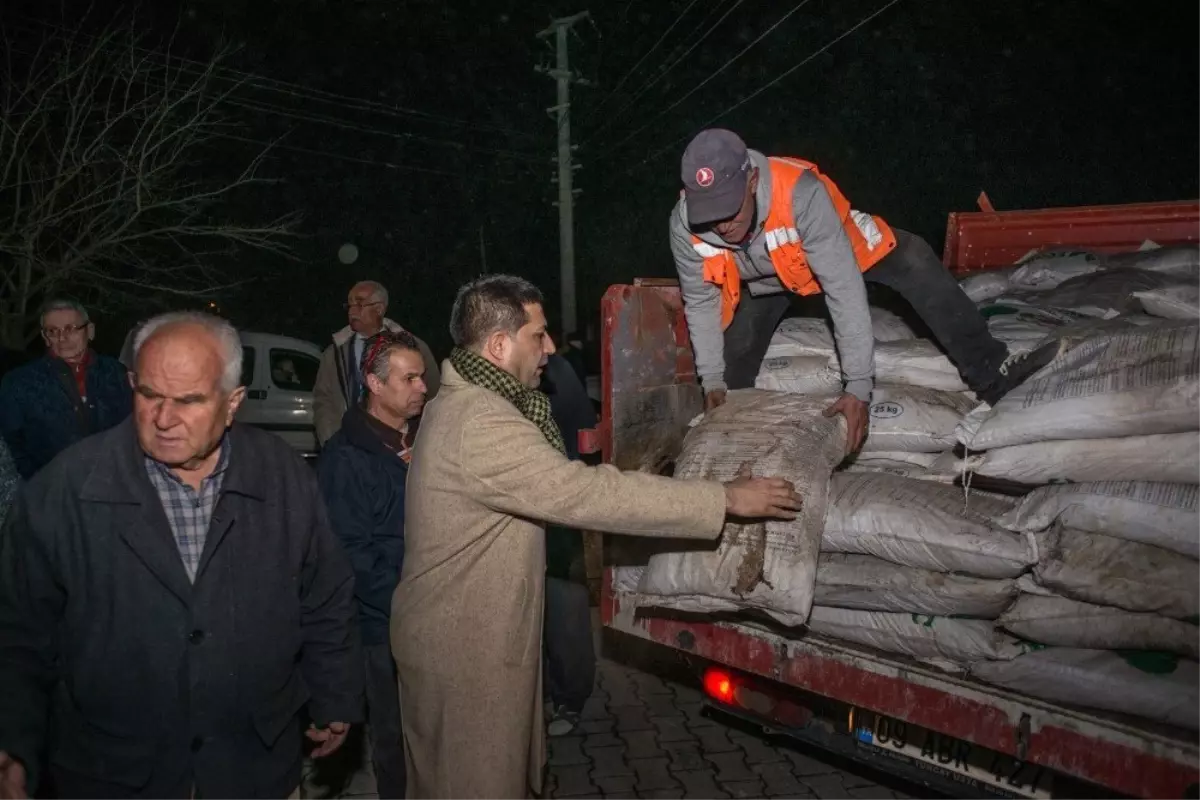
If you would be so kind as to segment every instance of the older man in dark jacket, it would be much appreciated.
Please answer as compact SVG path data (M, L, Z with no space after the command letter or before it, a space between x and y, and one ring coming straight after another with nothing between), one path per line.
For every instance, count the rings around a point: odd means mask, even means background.
M382 332L366 340L362 365L366 393L362 405L347 409L340 427L326 445L318 464L319 482L329 510L331 524L350 557L354 569L365 662L364 669L374 768L379 798L404 798L406 778L397 678L388 635L392 594L400 578L404 549L405 486L410 458L411 422L421 414L426 396L425 365L419 343L409 333Z
M90 346L96 330L85 308L73 300L50 300L43 308L40 318L42 337L47 347L45 355L6 374L0 384L0 434L5 438L22 477L29 479L60 452L77 441L115 426L130 414L131 395L126 368L118 360L98 354Z
M362 713L362 681L357 627L353 623L353 573L328 525L313 474L280 439L232 421L245 390L239 387L241 348L236 331L222 320L200 314L173 314L153 319L138 333L135 418L75 445L39 473L21 492L0 539L0 794L18 797L37 788L40 757L45 750L60 797L285 797L299 789L302 754L301 715L307 709L317 757L336 750Z

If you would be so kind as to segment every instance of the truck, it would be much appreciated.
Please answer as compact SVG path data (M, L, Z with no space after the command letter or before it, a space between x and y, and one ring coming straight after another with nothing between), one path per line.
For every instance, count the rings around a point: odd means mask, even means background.
M636 588L618 579L620 566L645 564L655 542L628 537L604 537L599 617L608 635L637 637L670 649L689 666L710 707L791 739L871 766L951 796L1080 797L1115 796L1175 798L1200 796L1200 752L1196 734L1113 714L1052 703L929 668L906 659L814 635L800 635L747 620L662 614L636 606ZM610 287L601 301L602 416L597 429L580 433L581 451L595 453L621 469L669 475L690 423L703 409L677 281L644 279ZM1200 235L1200 203L1190 201L996 212L981 194L981 211L949 215L943 261L956 276L1009 266L1041 247L1076 247L1104 253L1130 252L1150 242L1163 246L1196 243Z

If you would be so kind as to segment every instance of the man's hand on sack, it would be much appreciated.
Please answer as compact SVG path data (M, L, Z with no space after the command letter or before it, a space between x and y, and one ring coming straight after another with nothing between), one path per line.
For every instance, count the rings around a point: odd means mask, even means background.
M704 400L705 412L710 411L722 405L726 402L726 390L722 389L714 389L705 393Z
M726 512L728 516L744 519L770 519L793 520L802 506L802 499L791 482L780 478L764 478L740 477L724 484L726 497Z
M0 798L16 800L23 800L27 797L26 774L22 763L5 752L0 750Z
M869 410L868 403L851 394L845 393L836 402L824 411L824 415L828 417L837 414L843 415L847 423L847 455L857 452L862 445L867 433L869 418Z

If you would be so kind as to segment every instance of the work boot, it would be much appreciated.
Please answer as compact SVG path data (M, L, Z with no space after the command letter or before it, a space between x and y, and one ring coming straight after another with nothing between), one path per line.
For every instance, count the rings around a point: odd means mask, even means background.
M996 378L989 387L978 393L979 399L993 407L1006 395L1048 364L1058 356L1062 347L1062 342L1056 339L1038 347L1033 350L1011 355L1001 364Z

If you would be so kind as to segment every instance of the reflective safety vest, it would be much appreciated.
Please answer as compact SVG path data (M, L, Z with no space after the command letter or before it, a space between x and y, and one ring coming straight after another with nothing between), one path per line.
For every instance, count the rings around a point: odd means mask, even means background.
M796 227L792 201L795 184L806 171L810 171L821 181L828 193L850 241L860 271L866 272L896 247L895 235L884 220L853 209L832 180L820 173L816 165L799 159L772 157L769 161L772 189L770 206L764 226L767 250L779 279L785 288L800 295L819 294L821 289L811 270ZM732 250L711 245L693 235L693 248L703 259L703 279L720 287L722 300L721 321L723 330L731 323L741 296L741 277Z

